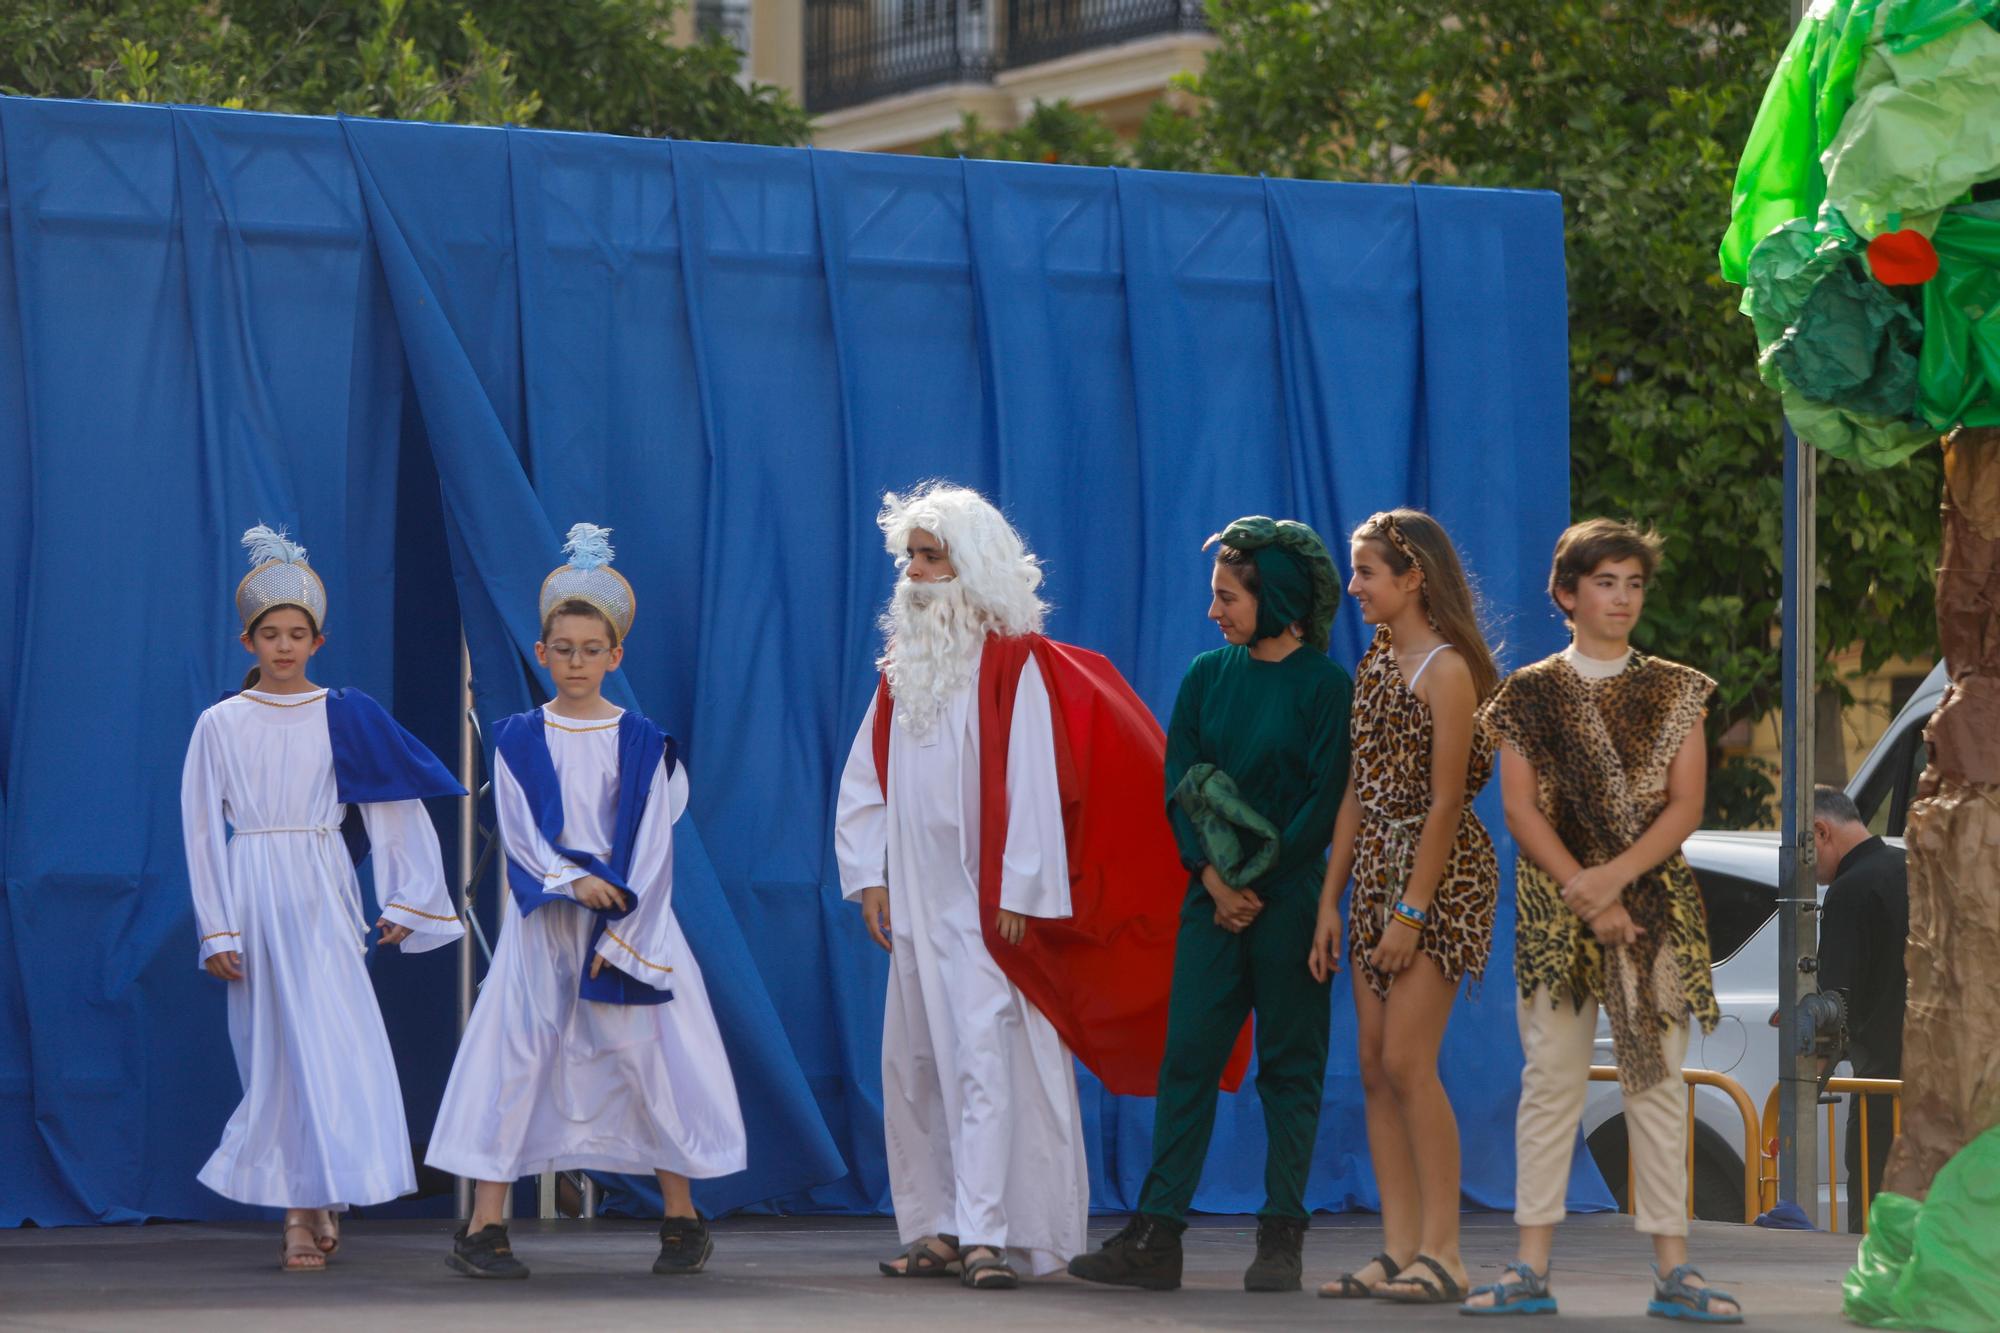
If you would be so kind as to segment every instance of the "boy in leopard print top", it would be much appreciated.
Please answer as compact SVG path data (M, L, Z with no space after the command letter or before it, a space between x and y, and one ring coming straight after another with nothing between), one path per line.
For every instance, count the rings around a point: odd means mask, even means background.
M1626 524L1598 518L1569 528L1557 544L1548 590L1576 635L1570 649L1512 674L1482 711L1483 721L1498 743L1506 820L1521 849L1517 867L1519 1022L1526 1059L1517 1124L1518 1258L1500 1283L1476 1291L1467 1308L1475 1312L1553 1312L1547 1269L1585 1096L1599 1005L1610 1017L1634 1172L1636 1229L1653 1237L1658 1277L1649 1313L1708 1322L1741 1322L1738 1302L1706 1285L1686 1261L1686 1124L1680 1069L1693 1021L1709 1031L1717 1023L1704 910L1680 844L1700 824L1707 761L1700 724L1714 682L1698 671L1633 651L1629 642L1658 562L1659 540Z

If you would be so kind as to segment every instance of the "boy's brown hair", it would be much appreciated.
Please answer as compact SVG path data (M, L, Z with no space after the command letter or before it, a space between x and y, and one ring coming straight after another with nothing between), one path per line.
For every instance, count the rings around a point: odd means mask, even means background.
M595 618L603 624L611 647L616 648L619 644L618 632L605 612L596 606L579 598L568 598L551 607L541 626L541 637L544 642L548 641L555 619L565 616L581 616Z
M1637 560L1649 584L1660 563L1662 540L1654 531L1609 518L1595 518L1574 524L1565 530L1556 544L1547 590L1560 613L1569 615L1557 597L1558 590L1574 595L1581 580L1607 561Z

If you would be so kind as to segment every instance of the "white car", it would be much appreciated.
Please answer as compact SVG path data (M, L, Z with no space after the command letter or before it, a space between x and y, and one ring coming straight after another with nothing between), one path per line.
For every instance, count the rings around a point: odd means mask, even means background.
M1779 1040L1768 1020L1777 1007L1781 961L1778 948L1779 835L1775 832L1730 832L1702 830L1689 837L1682 848L1697 878L1707 911L1715 989L1722 1017L1714 1033L1694 1035L1685 1065L1727 1074L1745 1089L1759 1114L1779 1075ZM1906 813L1927 760L1921 732L1945 692L1945 668L1941 663L1928 675L1846 786L1869 828L1900 848ZM1736 1104L1718 1088L1696 1088L1694 1208L1699 1219L1744 1222L1744 1129ZM1628 1209L1626 1128L1616 1083L1592 1083L1582 1123L1588 1147L1621 1208ZM1608 1021L1600 1019L1596 1048L1597 1064L1614 1064ZM1835 1114L1834 1164L1843 1180L1845 1108ZM1818 1176L1823 1173L1827 1150L1824 1118L1820 1120ZM1828 1217L1828 1181L1820 1179L1820 1219Z

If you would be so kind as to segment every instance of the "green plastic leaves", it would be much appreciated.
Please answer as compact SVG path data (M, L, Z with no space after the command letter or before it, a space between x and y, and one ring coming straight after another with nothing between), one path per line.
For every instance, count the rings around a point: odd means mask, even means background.
M1939 1171L1923 1204L1894 1193L1878 1193L1869 1215L1869 1231L1843 1284L1845 1315L1858 1323L1880 1328L1942 1330L1946 1333L1981 1333L1993 1329L2000 1314L2000 1267L1994 1263L1993 1237L2000 1226L2000 1127L1994 1127L1966 1146Z
M1904 54L1882 43L1870 46L1855 82L1855 99L1821 158L1826 174L1826 197L1859 234L1870 237L1894 227L1897 216L1930 213L1960 200L1972 186L2000 175L2000 31L1971 21Z
M1922 288L1925 333L1920 362L1920 408L1925 419L1941 431L1959 422L1974 426L2000 426L2000 204L1989 203L1948 208L1931 237L1940 257L1940 274Z
M2000 206L1977 202L2000 188L2000 0L1814 0L1779 61L1740 160L1730 225L1717 252L1722 277L1746 286L1742 307L1757 329L1759 376L1781 393L1786 414L1797 433L1828 453L1872 467L1892 465L1956 425L2000 426Z

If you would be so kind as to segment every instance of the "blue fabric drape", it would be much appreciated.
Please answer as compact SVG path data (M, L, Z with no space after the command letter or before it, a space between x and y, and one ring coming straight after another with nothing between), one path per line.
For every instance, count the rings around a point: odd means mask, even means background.
M750 1171L703 1188L703 1206L871 1212L887 1208L878 1065L884 964L833 887L831 792L873 684L874 617L892 582L873 517L881 491L939 474L992 492L1048 563L1053 634L1108 653L1163 714L1189 657L1210 645L1202 539L1241 512L1295 515L1339 540L1373 509L1414 502L1449 526L1521 662L1558 642L1540 586L1551 540L1567 519L1566 339L1559 202L1551 195L1315 184L836 154L516 131L0 99L0 604L5 885L0 978L0 1224L231 1215L192 1180L236 1095L217 984L195 973L172 779L195 712L241 671L229 613L237 531L256 519L293 524L334 594L320 678L367 688L441 753L453 753L456 633L464 625L483 719L530 705L536 592L571 521L607 523L640 607L617 691L683 740L694 799L679 852L676 904L720 1005L743 1017L728 1038L750 1121ZM1508 893L1487 985L1454 1012L1444 1062L1466 1138L1467 1198L1493 1208L1512 1202L1512 1109L1518 1088ZM451 976L432 957L375 963L418 1139L426 1136L451 1050ZM1310 1199L1319 1208L1373 1205L1344 984ZM1108 1097L1085 1075L1095 1207L1129 1207L1146 1167L1151 1102ZM1259 1203L1263 1129L1253 1090L1226 1099L1198 1208L1236 1211ZM1350 606L1336 621L1333 654L1351 666L1367 639ZM1603 1207L1609 1196L1580 1155L1572 1202ZM110 668L77 675L79 627ZM1494 792L1479 807L1504 843Z

